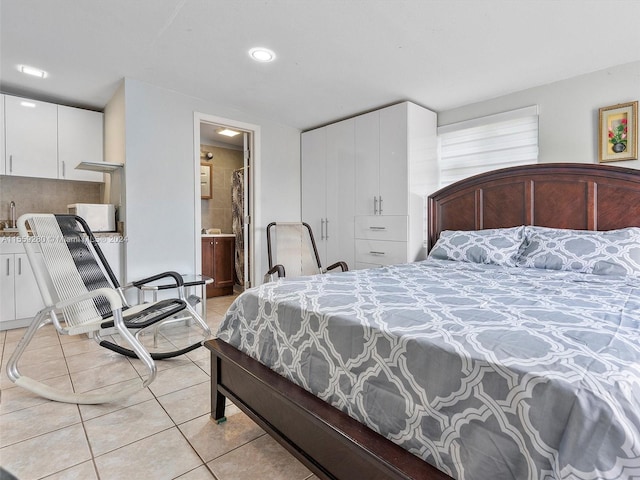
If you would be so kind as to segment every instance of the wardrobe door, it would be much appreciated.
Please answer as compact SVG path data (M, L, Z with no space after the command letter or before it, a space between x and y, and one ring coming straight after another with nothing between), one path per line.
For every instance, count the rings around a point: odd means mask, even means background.
M355 215L373 215L378 214L379 176L379 139L380 133L379 112L375 111L355 117Z
M407 104L403 103L380 110L380 150L379 211L380 215L408 215L408 145Z
M326 264L325 222L327 217L326 210L326 127L302 133L301 141L301 163L302 221L308 223L312 229L322 264Z
M326 127L326 214L324 235L326 243L326 260L323 258L323 266L326 267L338 261L345 261L351 269L354 263L354 223L355 193L354 188L356 183L354 154L355 142L354 119L348 119Z

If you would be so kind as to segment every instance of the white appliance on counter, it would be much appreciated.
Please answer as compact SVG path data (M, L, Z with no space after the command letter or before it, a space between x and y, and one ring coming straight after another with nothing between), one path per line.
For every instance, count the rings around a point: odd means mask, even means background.
M95 204L77 203L73 204L67 205L68 213L82 217L87 223L90 229L94 232L116 232L115 205L111 204Z

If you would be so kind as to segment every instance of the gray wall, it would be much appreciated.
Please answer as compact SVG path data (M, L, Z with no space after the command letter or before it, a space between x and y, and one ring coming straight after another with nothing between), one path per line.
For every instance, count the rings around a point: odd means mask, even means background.
M627 64L564 80L439 113L438 124L444 125L536 104L539 106L539 161L547 163L552 162L598 163L598 129L599 121L598 108L633 101L640 100L640 61ZM640 161L613 162L608 164L632 168L640 168Z

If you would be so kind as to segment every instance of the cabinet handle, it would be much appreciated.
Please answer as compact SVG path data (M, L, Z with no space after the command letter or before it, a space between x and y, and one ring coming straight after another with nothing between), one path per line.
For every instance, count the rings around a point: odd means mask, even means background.
M12 173L13 169L13 155L10 155L9 158L9 173Z
M18 260L18 275L21 275L22 273L22 266L21 257L19 257Z
M321 219L321 240L324 240L324 223L325 221L322 217Z
M368 252L373 255L381 256L385 255L385 252L373 251Z
M383 200L381 196L379 198L379 207L378 211L379 215L382 215L383 211L382 204L383 206Z
M377 196L374 196L374 215L377 215L378 213L378 201Z
M62 161L62 177L65 178L66 176L66 168L65 161Z
M386 230L386 227L370 226L369 229L371 230L378 231L382 231Z
M325 219L325 239L329 240L328 228L329 220L327 219Z
M6 275L9 276L10 274L10 260L11 259L7 258L6 263Z

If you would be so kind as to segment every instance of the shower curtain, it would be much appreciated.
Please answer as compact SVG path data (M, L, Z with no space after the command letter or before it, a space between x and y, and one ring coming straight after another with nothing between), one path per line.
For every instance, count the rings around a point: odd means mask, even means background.
M244 211L243 205L244 197L244 171L241 169L233 172L232 181L232 228L235 235L235 270L237 280L240 286L244 287L245 282L244 275Z

